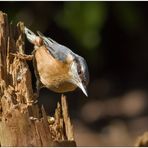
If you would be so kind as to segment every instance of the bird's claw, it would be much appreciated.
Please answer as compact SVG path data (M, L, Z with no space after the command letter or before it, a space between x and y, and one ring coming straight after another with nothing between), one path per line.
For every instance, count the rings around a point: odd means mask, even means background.
M29 55L23 54L19 52L15 52L17 53L9 53L12 55L20 59L25 60L32 60L33 59L33 55Z

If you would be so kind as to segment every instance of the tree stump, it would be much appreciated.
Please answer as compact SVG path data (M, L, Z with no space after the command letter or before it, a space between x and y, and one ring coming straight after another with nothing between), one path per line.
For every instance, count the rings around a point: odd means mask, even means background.
M28 66L25 60L19 58L14 54L20 53L24 53L25 49L24 34L24 25L22 22L18 23L15 27L11 24L8 23L7 13L0 12L0 145L3 146L76 146L76 142L74 140L73 127L71 123L70 118L68 114L68 109L65 95L61 97L61 103L58 103L55 111L55 115L53 121L48 122L48 116L47 116L43 106L41 108L35 102L37 98L33 92L31 81L31 74Z

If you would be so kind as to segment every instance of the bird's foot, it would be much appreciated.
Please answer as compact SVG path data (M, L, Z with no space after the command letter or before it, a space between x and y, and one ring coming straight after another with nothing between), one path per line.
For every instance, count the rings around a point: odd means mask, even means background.
M35 92L34 94L34 98L37 99L39 98L39 92Z
M31 101L27 101L28 106L29 105L36 104L38 103L38 100L29 100Z
M12 55L19 58L19 59L26 60L32 60L33 59L33 55L29 55L23 54L19 52L15 52L17 53L9 53Z

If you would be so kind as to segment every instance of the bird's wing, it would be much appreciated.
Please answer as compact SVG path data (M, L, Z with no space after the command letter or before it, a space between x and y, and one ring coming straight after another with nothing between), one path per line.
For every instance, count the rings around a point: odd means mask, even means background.
M58 43L52 39L48 37L48 38L43 35L43 34L38 31L37 30L38 35L42 38L45 45L48 49L48 50L53 57L58 60L63 62L67 62L67 59L70 54L72 54L72 51L68 48Z

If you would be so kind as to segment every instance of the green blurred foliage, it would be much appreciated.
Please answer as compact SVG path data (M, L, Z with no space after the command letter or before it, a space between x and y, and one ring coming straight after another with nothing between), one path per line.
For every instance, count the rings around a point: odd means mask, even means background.
M63 10L57 15L56 20L58 24L69 31L79 44L87 50L95 50L98 46L101 40L100 34L99 33L102 29L103 26L106 19L106 6L103 1L99 3L97 2L66 2L65 1Z

